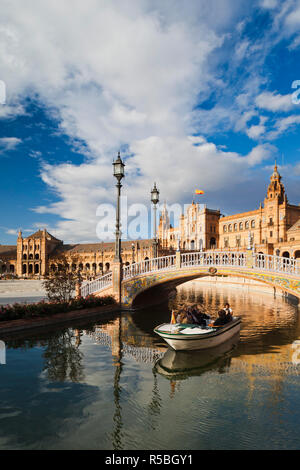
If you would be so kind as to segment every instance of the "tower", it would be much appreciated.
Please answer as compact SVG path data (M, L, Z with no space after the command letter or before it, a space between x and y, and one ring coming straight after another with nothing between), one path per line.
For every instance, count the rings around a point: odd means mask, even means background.
M264 234L263 237L269 244L277 243L281 240L283 241L285 237L285 229L287 205L287 198L281 175L279 174L277 165L275 160L275 164L273 172L270 178L270 182L267 191L267 195L264 201L264 214L262 226Z
M17 259L16 274L21 277L23 273L23 267L22 263L23 257L23 239L21 230L19 230L17 242Z

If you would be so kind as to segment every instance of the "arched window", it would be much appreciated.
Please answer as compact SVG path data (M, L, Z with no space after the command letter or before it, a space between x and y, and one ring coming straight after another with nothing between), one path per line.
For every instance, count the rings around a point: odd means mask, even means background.
M22 270L22 274L27 274L27 265L25 264L23 264Z
M110 269L110 263L106 263L105 266L106 271L108 272Z
M249 229L249 221L246 221L245 224L245 229Z
M294 258L297 259L299 259L300 257L300 250L297 250L294 254Z
M226 233L227 231L227 227L225 224L223 227L223 232Z
M23 257L24 260L27 260L27 254L24 254Z
M191 250L195 250L195 242L193 239L191 242Z
M39 254L35 254L35 259L38 260L39 260Z
M39 264L35 264L35 274L39 274Z
M286 252L283 252L282 257L289 258L290 258L290 255L288 251L284 251Z
M232 226L233 225L229 224L228 229L229 232L232 232Z
M29 260L33 260L33 254L30 254L29 256Z
M255 220L252 220L251 223L251 228L255 228Z
M243 230L243 224L241 221L239 225L239 230Z
M90 264L88 263L87 262L85 266L86 270L90 270Z
M234 225L234 231L237 231L238 229L238 225L236 222Z
M33 274L33 266L31 263L29 266L28 274Z

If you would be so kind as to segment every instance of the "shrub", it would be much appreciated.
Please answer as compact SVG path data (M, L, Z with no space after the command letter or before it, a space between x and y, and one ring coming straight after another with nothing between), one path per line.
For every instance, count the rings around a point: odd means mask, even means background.
M62 302L55 301L49 302L42 301L35 304L17 304L4 306L0 306L0 322L26 318L34 318L54 315L56 314L68 312L74 310L92 308L115 304L115 300L112 296L100 297L96 297L91 295L83 299L82 297Z

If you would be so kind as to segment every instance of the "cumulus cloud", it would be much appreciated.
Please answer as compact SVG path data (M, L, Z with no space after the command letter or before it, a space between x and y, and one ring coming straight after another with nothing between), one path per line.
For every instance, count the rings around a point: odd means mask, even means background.
M128 206L138 203L143 203L150 210L150 191L155 180L161 192L161 200L167 200L170 204L190 201L191 196L196 188L200 186L209 193L228 188L228 181L232 190L237 182L246 181L249 177L249 169L267 160L274 154L275 150L271 145L259 145L255 147L246 155L220 150L211 142L202 137L163 137L154 136L132 142L129 149L129 155L126 161L126 177L124 181L124 193L128 198ZM78 166L68 164L52 165L45 165L41 175L44 181L58 195L59 201L49 206L36 208L37 213L49 213L59 215L65 219L56 224L56 233L59 238L70 241L91 241L96 239L96 229L99 219L96 215L97 208L100 203L114 204L115 198L114 182L111 173L111 165L105 165L99 160ZM150 232L143 235L150 236Z
M295 107L292 101L292 94L282 95L278 93L274 92L269 92L267 91L260 94L256 97L256 105L260 108L274 112L281 111L288 111Z
M252 103L263 80L257 73L257 69L267 53L264 44L251 44L246 39L235 50L233 75L239 69L241 61L256 57L246 82L232 94L209 111L193 109L212 88L219 89L219 96L226 91L227 83L219 78L217 71L219 57L217 53L232 33L234 24L240 23L251 6L227 0L190 0L183 10L180 0L114 0L110 2L99 0L72 1L50 0L20 2L16 0L3 0L0 24L0 62L1 78L7 85L7 105L3 117L23 114L25 97L34 97L58 120L61 131L73 139L80 139L86 146L84 163L78 165L67 163L49 165L44 162L40 174L43 181L56 197L57 202L32 209L41 214L55 214L61 218L56 227L58 236L66 241L87 241L95 239L96 210L99 203L115 201L111 163L119 148L123 146L126 159L126 192L131 202L141 201L149 204L149 193L154 180L159 183L163 198L176 202L200 185L210 192L227 186L230 179L231 189L237 181L246 181L252 168L269 158L274 149L267 145L258 145L246 155L220 150L209 138L190 138L191 135L209 133L215 128L241 130L255 140L264 134L265 121L262 117L259 124L248 129L248 121L258 113ZM263 2L271 8L271 0ZM215 51L214 63L210 59Z

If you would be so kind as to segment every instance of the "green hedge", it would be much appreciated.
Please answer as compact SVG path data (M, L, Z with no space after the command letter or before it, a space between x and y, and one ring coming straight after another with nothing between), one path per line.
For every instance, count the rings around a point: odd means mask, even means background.
M91 295L85 298L80 297L80 298L73 299L68 302L47 302L43 301L33 304L17 304L4 306L0 306L0 322L28 318L34 318L54 315L71 311L116 304L115 300L112 296L100 297L96 297Z

